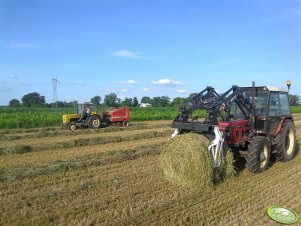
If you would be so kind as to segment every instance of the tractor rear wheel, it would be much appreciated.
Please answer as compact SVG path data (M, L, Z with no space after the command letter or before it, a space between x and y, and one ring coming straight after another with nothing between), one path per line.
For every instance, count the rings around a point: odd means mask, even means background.
M68 129L73 131L77 129L77 126L75 122L71 122L70 124L69 122Z
M89 128L94 129L96 129L100 127L101 122L101 118L97 115L92 115L88 120L88 124Z
M267 138L263 137L253 137L250 144L249 143L246 159L246 166L248 170L254 173L259 173L267 169L269 165L270 157L271 147Z
M296 132L294 124L291 120L288 120L283 123L282 128L279 133L275 138L276 146L277 159L281 161L287 161L291 160L294 156L297 145Z

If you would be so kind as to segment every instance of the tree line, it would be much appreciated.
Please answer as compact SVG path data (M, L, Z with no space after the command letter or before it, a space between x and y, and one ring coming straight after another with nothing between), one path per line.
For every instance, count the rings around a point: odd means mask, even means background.
M138 97L129 98L127 97L123 100L119 98L116 93L110 93L105 95L102 104L102 100L101 96L96 95L90 99L90 103L98 106L102 105L110 107L117 107L121 106L132 107L139 107L140 103L146 103L150 104L155 107L160 107L179 106L188 101L190 97L197 93L192 94L187 98L177 97L172 100L167 96L160 96L151 98L147 96L143 96L139 103ZM45 97L36 92L32 92L25 95L20 100L16 99L11 99L9 102L9 107L70 107L74 106L79 102L75 101L68 102L64 101L58 101L54 103L46 103Z
M111 93L104 96L103 103L101 103L102 99L101 97L97 95L91 98L90 101L93 104L98 106L103 105L110 107L117 107L121 106L132 107L138 107L140 103L146 103L150 104L154 107L177 107L182 105L197 94L193 93L186 98L181 97L177 97L172 100L167 96L161 96L151 98L147 96L143 96L139 102L137 97L130 98L126 98L123 100L119 98L116 93ZM46 103L45 97L36 92L32 92L25 95L21 98L21 101L17 99L13 99L9 101L9 107L71 107L76 105L78 101L65 102L67 101L58 101L54 103ZM300 105L300 97L296 95L289 94L289 97L291 105L294 106Z

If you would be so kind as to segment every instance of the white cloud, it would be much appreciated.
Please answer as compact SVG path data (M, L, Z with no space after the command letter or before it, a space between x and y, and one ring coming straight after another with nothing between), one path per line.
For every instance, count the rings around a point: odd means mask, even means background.
M10 74L7 76L10 78L17 79L18 77L16 75Z
M144 58L141 54L140 52L135 52L127 50L119 50L115 51L111 53L113 56L125 58L140 59L144 59Z
M187 94L190 92L188 90L184 90L180 89L176 91L178 92L176 93Z
M125 84L136 85L139 83L137 81L133 80L127 80L125 81L120 81L117 83L121 84Z
M105 90L108 92L112 92L117 93L120 91L117 89L116 89L109 88Z
M153 84L165 86L177 86L182 85L182 82L168 79L161 79L157 81L152 81Z
M120 93L128 93L129 91L129 90L124 88L124 89L110 88L106 89L107 92Z
M13 42L12 43L11 41L8 45L9 48L23 49L24 48L34 48L38 47L38 45L30 43Z
M143 90L141 91L145 92L149 92L151 90L148 88L143 88Z

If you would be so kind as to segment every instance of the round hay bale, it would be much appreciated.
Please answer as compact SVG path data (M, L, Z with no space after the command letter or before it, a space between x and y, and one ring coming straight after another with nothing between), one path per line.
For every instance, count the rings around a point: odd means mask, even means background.
M180 185L194 186L199 187L211 187L225 178L229 178L234 174L233 157L232 152L227 152L226 161L219 169L213 169L213 162L212 155L208 151L208 147L211 143L209 139L203 135L191 132L176 136L164 145L163 149L160 156L161 164L165 178L170 181Z

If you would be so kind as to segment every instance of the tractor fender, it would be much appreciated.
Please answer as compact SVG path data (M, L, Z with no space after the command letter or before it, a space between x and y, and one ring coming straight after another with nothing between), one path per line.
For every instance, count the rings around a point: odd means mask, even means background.
M283 124L286 118L287 117L281 117L281 120L278 125L275 131L274 136L277 136L281 130Z

